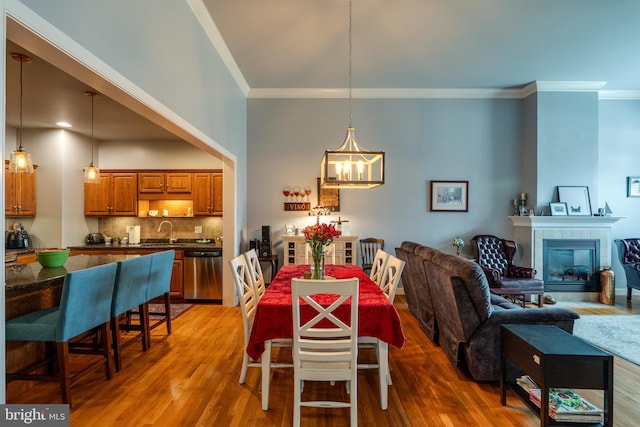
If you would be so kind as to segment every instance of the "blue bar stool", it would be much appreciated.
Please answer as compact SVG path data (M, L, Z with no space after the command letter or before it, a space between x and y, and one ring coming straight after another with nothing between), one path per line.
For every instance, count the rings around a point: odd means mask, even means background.
M167 333L171 335L171 321L170 288L175 250L166 251L150 254L151 260L151 265L148 279L146 301L143 315L144 315L147 327L147 349L151 346L150 331L166 322ZM164 302L164 312L149 312L148 303L152 300L162 295ZM162 317L151 323L150 318L153 315Z
M111 316L111 306L117 269L117 264L113 263L68 273L65 277L59 306L41 310L6 321L6 341L25 341L56 342L57 372L51 375L34 375L27 372L7 373L7 380L56 381L60 382L63 403L71 405L71 382L87 373L90 369L99 364L104 364L107 380L113 376L113 367L111 351L111 337L109 333L109 324ZM87 347L83 347L77 351L83 354L99 354L103 357L76 373L71 373L69 367L69 353L75 352L69 342L73 338L91 331L96 328L100 329L100 348L93 350Z
M145 309L147 287L151 264L151 258L150 255L119 261L111 309L111 328L115 369L118 373L122 367L121 350L141 337L143 351L147 350L147 331L146 318L143 314ZM120 321L121 316L136 307L139 311L139 324L130 324L122 325L122 330L129 331L140 331L134 336L122 341Z

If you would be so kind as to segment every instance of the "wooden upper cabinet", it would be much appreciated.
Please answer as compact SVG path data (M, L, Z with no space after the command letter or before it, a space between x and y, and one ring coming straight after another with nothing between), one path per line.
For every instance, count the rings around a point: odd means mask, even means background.
M85 183L84 187L85 191L85 215L90 216L133 216L137 215L137 174L126 172L106 172L102 171L100 175L101 182L97 184L89 184Z
M194 188L193 195L194 215L205 216L222 216L223 212L222 197L222 192L223 176L221 172L213 173L193 173L193 184Z
M15 173L9 172L9 162L5 161L5 216L10 217L36 217L36 174L37 166L34 165L34 173Z
M190 197L192 190L192 173L188 172L138 172L138 197L141 199L177 199Z

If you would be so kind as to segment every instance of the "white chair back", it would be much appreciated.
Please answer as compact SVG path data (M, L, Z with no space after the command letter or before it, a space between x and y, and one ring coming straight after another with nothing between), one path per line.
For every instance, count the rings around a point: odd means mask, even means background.
M244 383L249 362L249 358L246 352L246 348L248 344L250 334L250 330L254 319L258 300L254 286L250 281L250 272L244 255L241 255L229 261L242 313L244 334L243 360L239 382Z
M372 265L369 278L381 287L382 278L387 261L390 255L379 248L376 252Z
M325 262L332 264L336 264L335 249L335 243L326 246L325 251L325 256L330 258L325 258ZM310 245L307 243L305 243L305 263L309 265L312 261L312 257Z
M294 426L300 426L300 406L317 407L349 407L351 424L357 427L357 370L358 290L359 282L357 278L332 280L307 280L293 278L292 283L294 389ZM316 381L347 381L351 402L337 401L301 401L301 388L303 380ZM348 303L350 308L349 321L337 318L336 311L342 303ZM319 302L318 295L325 299L327 294L337 296L326 308Z
M381 288L390 301L393 303L400 279L401 279L402 272L405 266L405 262L392 255L389 255L384 271L381 283Z
M252 249L249 251L244 253L249 273L249 278L252 285L254 286L256 294L258 300L260 300L264 294L266 290L266 286L264 277L256 250Z

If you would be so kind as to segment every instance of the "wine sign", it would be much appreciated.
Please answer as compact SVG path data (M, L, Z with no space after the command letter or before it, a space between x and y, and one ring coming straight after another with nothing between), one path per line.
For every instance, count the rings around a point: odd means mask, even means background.
M287 211L310 211L310 201L311 187L291 187L287 186L282 188L282 193L285 197L284 210Z
M310 203L300 202L301 203L289 202L285 202L284 205L284 210L287 211L309 211L310 209Z

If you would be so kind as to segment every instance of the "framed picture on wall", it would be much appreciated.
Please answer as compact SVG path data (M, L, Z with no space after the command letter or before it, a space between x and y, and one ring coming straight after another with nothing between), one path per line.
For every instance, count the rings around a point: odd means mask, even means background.
M640 197L640 178L639 176L635 176L631 177L631 176L627 178L627 197Z
M588 187L584 186L558 186L558 193L559 201L567 204L567 214L570 216L591 216L592 214Z
M317 206L322 206L327 208L332 212L340 212L340 194L339 189L325 189L321 188L320 178L318 176L317 181Z
M550 204L549 202L551 216L567 216L567 204L563 202L551 202Z
M468 212L468 181L430 181L430 211L443 211L464 212Z

